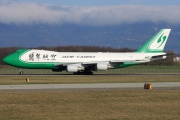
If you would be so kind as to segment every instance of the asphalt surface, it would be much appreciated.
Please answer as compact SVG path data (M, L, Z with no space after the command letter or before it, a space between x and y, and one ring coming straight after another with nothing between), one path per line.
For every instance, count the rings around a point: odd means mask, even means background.
M9 91L26 91L37 90L35 91L44 90L48 91L57 90L59 91L64 90L113 90L111 89L118 90L143 90L144 88L144 84L146 83L91 83L89 84L37 84L19 85L0 85L0 92ZM149 84L152 84L152 88L155 89L171 90L177 89L175 90L180 90L180 82L154 82Z
M21 75L17 74L0 74L0 76L10 77L13 76L21 77L22 76L48 76L46 77L53 76L180 76L180 74L175 74L169 73L171 74L101 74L87 75L80 75L66 74L25 74Z

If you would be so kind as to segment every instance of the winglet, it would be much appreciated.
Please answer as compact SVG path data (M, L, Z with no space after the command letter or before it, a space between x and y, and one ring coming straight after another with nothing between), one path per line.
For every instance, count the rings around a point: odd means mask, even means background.
M146 53L153 52L162 52L164 48L170 32L172 30L170 29L163 29L161 30L155 35L146 43L140 48L135 52L142 52Z

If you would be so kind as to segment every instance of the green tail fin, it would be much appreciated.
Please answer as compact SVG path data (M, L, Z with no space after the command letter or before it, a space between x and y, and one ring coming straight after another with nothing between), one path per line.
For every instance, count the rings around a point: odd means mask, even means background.
M170 29L163 29L161 30L148 41L141 47L135 52L142 52L146 53L155 52L162 52L166 43L167 40L170 32L172 30Z

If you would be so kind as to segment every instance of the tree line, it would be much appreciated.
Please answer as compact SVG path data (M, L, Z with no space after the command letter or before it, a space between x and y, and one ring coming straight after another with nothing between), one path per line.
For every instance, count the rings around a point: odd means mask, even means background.
M48 47L43 46L34 48L33 49L39 49L55 51L62 52L132 52L136 51L134 49L126 48L118 48L106 47L90 46L62 46ZM154 61L155 62L145 63L148 65L176 65L179 63L175 62L174 61L175 56L176 58L176 54L172 51L167 51L165 52L169 54L166 59L162 60ZM4 63L2 61L3 58L8 55L14 52L19 49L31 49L31 48L14 47L2 47L4 48L0 48L0 65L4 65Z

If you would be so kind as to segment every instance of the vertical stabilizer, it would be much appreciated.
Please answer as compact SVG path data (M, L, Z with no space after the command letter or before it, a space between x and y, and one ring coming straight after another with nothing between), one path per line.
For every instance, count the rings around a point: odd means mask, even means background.
M135 52L146 52L144 53L151 52L162 52L164 48L170 32L172 30L170 29L163 29L161 30L155 35L146 43Z

